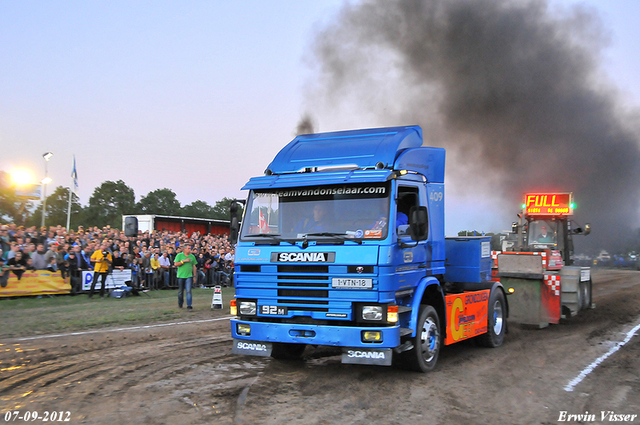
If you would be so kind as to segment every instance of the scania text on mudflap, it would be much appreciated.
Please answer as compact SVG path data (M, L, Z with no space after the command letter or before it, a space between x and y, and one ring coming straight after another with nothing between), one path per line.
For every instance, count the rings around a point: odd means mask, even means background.
M252 178L242 189L249 191L242 219L237 216L238 206L231 204L231 240L237 243L235 259L235 299L231 301L233 350L237 354L270 356L280 359L300 358L307 345L339 347L343 363L395 365L424 372L434 369L442 346L473 338L488 347L500 347L506 332L508 307L502 284L491 281L490 237L466 237L444 238L444 187L445 149L423 146L422 131L419 126L410 126L300 135L278 153L262 176Z

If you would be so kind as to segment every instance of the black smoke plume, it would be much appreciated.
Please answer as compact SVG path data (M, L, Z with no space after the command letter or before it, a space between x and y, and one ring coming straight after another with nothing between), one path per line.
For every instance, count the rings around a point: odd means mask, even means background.
M312 119L310 115L309 114L305 114L298 123L297 126L296 131L296 135L310 134L314 133L314 124Z
M316 95L320 94L331 109L346 103L371 113L379 125L419 124L423 127L426 144L448 148L447 173L453 186L468 188L466 195L480 197L492 192L512 210L514 219L524 192L536 190L573 191L577 203L576 221L592 223L592 235L576 242L577 248L592 251L602 248L617 250L638 224L638 202L640 191L640 159L638 135L628 123L616 90L600 69L601 53L609 40L596 11L582 7L554 10L544 1L488 0L410 0L404 1L372 0L343 6L334 23L317 33L313 56L318 68Z

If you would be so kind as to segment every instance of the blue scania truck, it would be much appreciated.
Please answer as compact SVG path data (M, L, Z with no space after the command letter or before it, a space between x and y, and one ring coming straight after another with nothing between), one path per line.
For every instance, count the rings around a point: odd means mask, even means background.
M300 135L282 149L261 176L252 178L242 189L249 191L242 217L237 216L238 205L231 205L231 239L237 243L235 259L235 299L231 301L233 353L288 359L301 358L307 345L341 347L343 363L394 365L424 372L434 369L442 346L473 338L483 346L496 347L502 344L506 331L508 304L502 285L491 280L491 250L489 237L444 237L444 203L445 149L423 146L422 129L417 125Z

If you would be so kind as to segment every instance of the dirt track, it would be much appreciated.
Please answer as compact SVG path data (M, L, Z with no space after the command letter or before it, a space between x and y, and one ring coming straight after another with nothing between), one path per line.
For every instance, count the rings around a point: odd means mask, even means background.
M308 349L303 362L288 363L264 358L232 355L228 319L126 331L114 331L50 338L0 341L0 420L7 411L70 411L70 423L109 424L133 423L161 424L267 424L284 423L329 424L415 423L424 424L557 424L561 415L594 414L596 421L572 420L567 423L604 423L600 411L637 415L631 423L640 423L640 335L633 336L627 344L602 363L569 393L564 387L588 365L606 352L640 321L640 271L601 271L594 273L594 300L597 308L543 330L528 329L511 324L504 345L497 349L478 348L471 341L443 348L436 371L424 375L382 367L342 365L337 351Z

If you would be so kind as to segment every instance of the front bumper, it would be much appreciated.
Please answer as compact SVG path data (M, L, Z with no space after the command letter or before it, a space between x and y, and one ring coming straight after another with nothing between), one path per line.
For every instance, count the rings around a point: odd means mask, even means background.
M384 348L394 348L400 345L400 329L399 325L374 327L301 324L248 321L237 319L231 319L231 325L232 335L234 339L250 341L275 342L346 347L353 347L379 349ZM381 331L382 340L375 342L362 342L362 335L363 331ZM245 324L251 327L250 335L241 335L237 333L238 324Z

